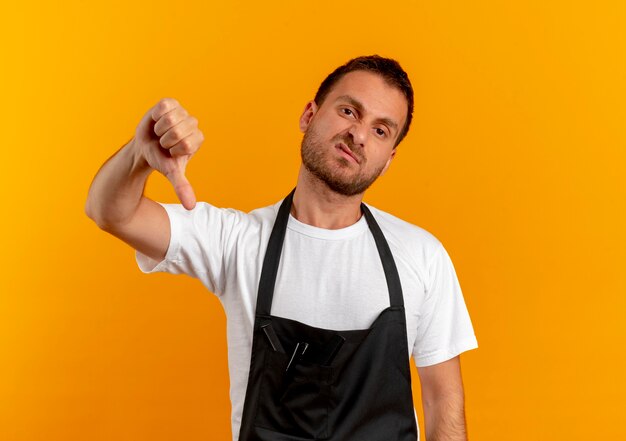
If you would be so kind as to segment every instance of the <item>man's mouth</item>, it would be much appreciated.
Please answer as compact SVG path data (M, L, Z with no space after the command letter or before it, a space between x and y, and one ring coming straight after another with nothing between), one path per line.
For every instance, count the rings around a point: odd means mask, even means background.
M360 161L358 157L343 143L338 143L336 146L337 148L345 153L349 156L359 165Z

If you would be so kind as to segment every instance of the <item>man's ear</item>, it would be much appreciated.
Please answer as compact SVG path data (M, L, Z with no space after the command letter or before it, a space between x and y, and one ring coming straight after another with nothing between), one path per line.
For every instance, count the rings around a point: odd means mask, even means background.
M395 157L396 151L396 147L394 147L387 162L384 167L379 176L381 176L386 172L389 167L391 163L393 158Z
M318 107L313 99L306 104L302 114L300 118L299 127L300 125L300 131L304 133L307 129L313 117L317 113Z

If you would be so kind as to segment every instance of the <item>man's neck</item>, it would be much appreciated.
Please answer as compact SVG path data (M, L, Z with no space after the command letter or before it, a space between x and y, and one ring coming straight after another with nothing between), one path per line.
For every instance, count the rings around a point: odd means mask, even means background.
M310 174L305 168L301 166L296 189L293 199L291 210L291 214L300 222L320 228L331 229L338 229L347 227L357 222L362 215L360 205L364 194L345 196L338 194L329 189L326 184Z

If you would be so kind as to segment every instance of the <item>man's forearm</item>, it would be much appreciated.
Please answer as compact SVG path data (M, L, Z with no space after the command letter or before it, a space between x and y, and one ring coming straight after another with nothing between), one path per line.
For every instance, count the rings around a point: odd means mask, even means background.
M430 402L424 402L424 410L426 435L426 441L467 441L466 424L464 406L464 398L462 394L449 395Z
M133 147L134 137L105 162L97 173L90 187L85 207L86 214L102 228L127 221L135 212L143 194L144 188L148 177L153 170L145 160L136 155Z

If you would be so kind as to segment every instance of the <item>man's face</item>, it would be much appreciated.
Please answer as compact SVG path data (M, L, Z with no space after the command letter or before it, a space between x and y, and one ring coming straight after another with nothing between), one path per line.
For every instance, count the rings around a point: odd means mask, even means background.
M395 153L394 144L407 116L407 101L401 91L389 85L379 75L365 71L353 71L343 76L329 92L321 106L317 107L314 101L308 102L301 117L300 127L304 134L301 147L301 153L303 164L310 173L325 183L332 190L347 197L362 193L382 174L387 170Z

